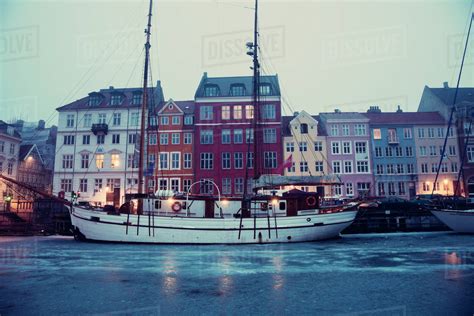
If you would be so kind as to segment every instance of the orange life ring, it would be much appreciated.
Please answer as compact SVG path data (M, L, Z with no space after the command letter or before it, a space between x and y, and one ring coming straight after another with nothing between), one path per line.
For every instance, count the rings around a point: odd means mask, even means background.
M306 199L306 204L309 206L315 206L317 201L315 197L313 196L308 196Z
M182 208L181 203L177 201L173 203L171 208L173 208L171 209L175 212L179 212Z

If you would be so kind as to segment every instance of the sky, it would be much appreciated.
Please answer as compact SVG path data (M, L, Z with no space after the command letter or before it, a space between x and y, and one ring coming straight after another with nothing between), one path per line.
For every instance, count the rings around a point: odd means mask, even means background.
M441 87L446 80L452 88L456 85L465 37L474 2L466 0L432 1L263 1L259 2L261 54L264 74L278 74L283 96L283 115L303 110L313 114L339 109L343 111L366 111L370 105L379 105L383 111L395 111L399 104L404 111L416 111L424 86ZM57 124L56 108L85 96L90 92L109 87L138 87L142 85L144 31L149 0L95 1L64 0L59 1L1 0L0 5L0 119L8 121L18 119L29 121L46 120L48 125ZM166 99L191 100L204 71L210 76L251 75L251 60L245 53L245 43L251 40L253 24L253 1L195 0L161 1L155 0L153 6L151 61L151 76L154 83L160 79ZM474 36L472 35L460 86L474 86Z

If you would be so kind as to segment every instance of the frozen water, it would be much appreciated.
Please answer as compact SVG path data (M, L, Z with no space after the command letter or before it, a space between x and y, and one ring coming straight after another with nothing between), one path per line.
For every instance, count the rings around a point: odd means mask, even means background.
M188 246L81 243L65 237L0 238L0 315L13 314L17 315L96 314L128 315L211 314L280 314L413 315L472 315L474 311L474 236L445 233L434 233L347 235L340 239L314 243L231 246Z

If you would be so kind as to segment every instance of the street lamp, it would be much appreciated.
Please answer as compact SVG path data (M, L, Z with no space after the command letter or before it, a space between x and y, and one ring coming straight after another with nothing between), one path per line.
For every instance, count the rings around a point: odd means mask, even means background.
M444 182L444 187L446 191L446 196L448 196L448 179L444 179L443 184Z

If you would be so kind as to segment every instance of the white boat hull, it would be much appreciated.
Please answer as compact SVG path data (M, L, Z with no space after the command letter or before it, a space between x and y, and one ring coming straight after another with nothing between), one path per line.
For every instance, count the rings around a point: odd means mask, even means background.
M243 218L240 230L241 218L199 218L176 216L122 215L108 215L108 213L73 207L71 211L72 224L79 235L86 240L111 242L173 244L236 244L301 242L327 239L338 237L341 231L351 224L355 218L357 211L354 207L345 211L327 214L320 214L274 217Z
M459 210L442 209L438 210L430 210L437 218L454 231L461 233L474 233L474 209L468 210Z

